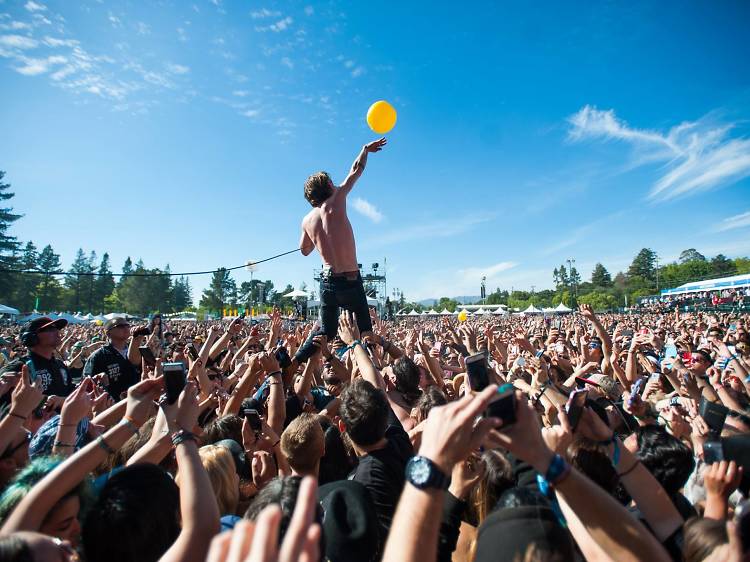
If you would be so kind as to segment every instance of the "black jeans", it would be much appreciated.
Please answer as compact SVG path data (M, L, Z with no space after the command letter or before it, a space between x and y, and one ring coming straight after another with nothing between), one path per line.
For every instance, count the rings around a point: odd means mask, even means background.
M294 356L300 362L304 362L315 353L316 349L312 342L313 337L320 335L325 335L329 342L337 335L338 327L339 307L354 313L360 333L372 331L372 327L367 300L360 274L354 279L350 279L340 276L322 276L320 283L320 327L314 330Z

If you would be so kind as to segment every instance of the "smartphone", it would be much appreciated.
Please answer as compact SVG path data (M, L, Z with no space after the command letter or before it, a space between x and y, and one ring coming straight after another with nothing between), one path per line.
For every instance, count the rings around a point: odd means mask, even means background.
M497 389L497 394L489 404L485 412L485 417L496 417L501 419L503 423L500 430L509 426L516 422L516 403L515 390L513 386L508 383Z
M651 374L650 378L648 379L652 382L659 382L659 381L661 377L661 373L656 372L656 373Z
M635 332L631 329L626 329L622 330L621 334L626 337L632 337L634 333Z
M190 343L186 346L186 348L190 357L193 361L197 360L199 356L199 354L194 344Z
M243 417L247 419L250 426L253 431L261 431L262 425L261 418L259 412L255 409L243 409Z
M708 465L724 460L723 446L721 441L717 440L712 441L708 441L703 445L704 463Z
M176 402L186 383L186 374L184 364L180 362L175 363L165 363L163 366L163 373L165 385L167 404L173 404Z
M25 365L27 366L29 374L30 381L33 383L36 379L37 378L37 374L32 360L30 359L26 361Z
M278 348L275 352L275 356L281 368L285 369L290 366L292 362L287 349L283 346Z
M739 531L742 548L742 552L745 553L750 549L750 500L744 500L738 504L735 510L734 516L737 527Z
M704 419L712 434L718 436L722 431L729 409L722 404L709 401L702 397L699 406L699 415Z
M569 396L566 406L566 411L572 430L575 431L582 415L588 394L588 390L579 389L573 391Z
M565 352L565 345L562 343L556 343L555 345L555 349L556 353L561 354Z
M139 346L139 350L144 361L146 365L150 367L154 367L156 363L156 359L151 349L147 346Z
M523 367L526 365L526 361L524 357L523 358L522 356L517 358L516 362L518 366Z
M480 391L487 387L490 383L489 378L489 373L487 365L487 361L484 353L479 353L466 358L465 361L467 374L467 378L469 383L469 388L474 391Z

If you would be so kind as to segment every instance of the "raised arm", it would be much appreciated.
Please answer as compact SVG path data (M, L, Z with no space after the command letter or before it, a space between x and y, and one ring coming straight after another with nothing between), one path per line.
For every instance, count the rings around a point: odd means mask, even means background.
M353 353L362 377L378 389L385 390L385 383L383 378L374 365L363 345L359 340L360 334L356 324L350 312L344 310L339 318L339 334L342 340L349 346L353 346Z
M362 174L366 166L368 154L372 152L378 152L385 146L387 142L385 138L381 138L364 146L355 160L347 177L336 192L337 196L342 197L346 197L353 187L356 182Z

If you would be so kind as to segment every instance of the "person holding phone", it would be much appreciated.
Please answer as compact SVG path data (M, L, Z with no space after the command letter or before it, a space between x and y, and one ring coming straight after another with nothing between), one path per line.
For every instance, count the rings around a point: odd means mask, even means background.
M32 381L41 380L42 389L44 394L54 398L51 403L56 407L62 405L62 397L68 396L74 389L72 378L68 372L65 363L55 356L55 351L61 343L60 330L64 329L68 323L65 319L53 320L47 317L40 317L26 324L22 329L20 337L22 342L29 350L28 355L22 358L23 363L29 368Z
M134 336L128 346L128 340L131 334L130 325L127 319L123 317L117 317L107 321L104 328L109 343L96 351L86 360L83 370L83 377L98 375L102 373L106 375L103 385L111 397L117 399L133 385L140 380L140 354L137 347L139 337Z
M302 233L299 250L306 256L317 249L324 263L320 282L321 318L320 327L312 333L297 352L295 358L299 363L307 361L317 350L313 343L313 337L324 334L329 341L336 335L339 309L343 308L355 314L358 327L362 336L367 338L373 331L366 297L358 264L353 230L347 215L346 198L366 167L368 154L380 151L386 144L386 139L382 138L364 146L353 164L345 181L339 186L335 186L327 172L316 172L305 181L304 195L313 208L302 220Z

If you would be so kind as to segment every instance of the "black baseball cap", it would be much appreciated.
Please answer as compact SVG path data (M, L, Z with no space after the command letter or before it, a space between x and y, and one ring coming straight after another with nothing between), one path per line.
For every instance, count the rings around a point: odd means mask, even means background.
M65 328L69 322L62 318L54 320L48 317L41 317L27 323L24 329L27 332L38 333L51 327L55 327L59 330Z

